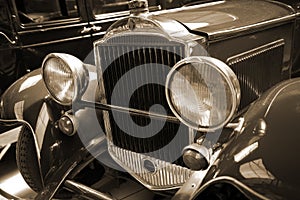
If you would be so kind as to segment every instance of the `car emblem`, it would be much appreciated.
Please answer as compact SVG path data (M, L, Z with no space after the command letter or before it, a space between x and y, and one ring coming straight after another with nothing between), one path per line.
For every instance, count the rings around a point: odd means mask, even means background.
M135 23L134 19L130 18L128 20L128 26L131 31L133 31L136 27L136 21Z
M157 171L157 167L155 163L152 161L148 159L144 159L142 162L144 163L142 163L144 170L145 168L147 172L151 173L155 173Z

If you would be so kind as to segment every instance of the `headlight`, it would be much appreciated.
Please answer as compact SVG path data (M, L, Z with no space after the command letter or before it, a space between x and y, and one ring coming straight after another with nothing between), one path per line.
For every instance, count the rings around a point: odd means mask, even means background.
M224 126L232 117L239 105L240 99L240 88L238 80L233 71L224 63L216 59L209 57L190 57L180 61L175 65L167 76L166 87L166 94L169 105L174 114L186 125L197 130L205 132L216 130Z
M82 95L86 88L88 81L88 73L83 64L79 59L73 56L68 54L56 53L51 54L47 55L43 62L42 69L43 80L44 80L47 89L51 96L59 103L63 105L71 105L71 103L81 95Z

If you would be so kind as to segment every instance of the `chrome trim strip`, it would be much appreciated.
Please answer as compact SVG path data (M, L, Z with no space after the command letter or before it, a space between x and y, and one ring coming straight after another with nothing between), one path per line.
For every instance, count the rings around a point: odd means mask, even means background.
M23 48L27 48L40 46L44 45L53 44L57 43L70 41L77 40L84 38L90 38L90 34L87 34L87 35L75 37L70 38L66 38L57 40L53 40L48 42L44 42L38 43L27 45L22 46Z
M294 8L292 6L279 1L270 0L266 0L267 2L283 7L281 8L289 9L295 13L296 12Z
M104 34L105 36L106 32L107 31L103 31L103 32L94 33L93 36L93 37L96 36L102 36L102 38Z
M284 39L280 39L275 41L261 46L250 50L242 53L240 54L238 54L227 59L226 62L230 66L234 64L238 63L256 56L266 52L274 49L281 46L285 45Z
M48 25L47 24L39 25L30 25L33 27L38 29L28 30L24 30L19 32L19 35L22 36L23 34L34 33L44 32L54 30L69 29L71 27L78 27L80 28L84 26L88 26L89 24L85 22L77 24L78 23L72 24L58 24L57 26L53 27L44 27ZM27 27L28 26L24 27L27 28ZM77 22L76 20L75 22ZM56 24L55 22L54 24ZM28 27L30 27L29 25Z
M95 41L94 44L94 55L97 72L102 75L98 75L98 83L99 87L100 103L103 105L107 105L107 102L105 89L103 77L103 72L101 66L100 56L99 48L97 48L97 44L100 43L100 44L103 43L99 41L103 41L102 40L98 41ZM108 141L112 141L113 140L111 132L111 126L109 117L109 113L107 111L103 111L103 117L105 133L107 134L107 137ZM96 103L92 103L92 106L98 104L98 102L94 102Z
M95 14L94 17L96 20L106 20L105 22L118 20L119 19L130 15L130 11L121 11L119 12L111 13Z
M7 41L12 44L16 44L16 41L10 39L5 33L1 32L0 31L0 35L4 36Z
M300 80L297 80L293 82L287 84L278 91L277 92L273 97L270 103L269 104L267 109L264 115L264 118L266 118L274 102L283 90L290 86L295 84L299 84Z
M174 8L174 9L158 11L151 13L153 15L157 15L173 13L177 12L182 11L190 10L204 7L212 6L224 3L226 1L222 0L221 1L205 3L197 5L189 6L185 6L178 8Z

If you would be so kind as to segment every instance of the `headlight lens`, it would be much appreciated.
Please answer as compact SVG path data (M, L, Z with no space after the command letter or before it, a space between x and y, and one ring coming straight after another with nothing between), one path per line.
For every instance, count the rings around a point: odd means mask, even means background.
M58 54L49 54L44 60L42 70L43 78L47 89L51 96L59 103L63 105L70 105L86 88L88 78L87 77L87 73L81 61L75 57L67 54L62 54L56 53Z
M240 100L240 87L236 76L232 70L224 63L216 59L209 57L189 57L177 63L170 72L167 77L166 90L167 99L174 114L184 123L190 127L203 132L216 130L222 127L231 119L239 104Z

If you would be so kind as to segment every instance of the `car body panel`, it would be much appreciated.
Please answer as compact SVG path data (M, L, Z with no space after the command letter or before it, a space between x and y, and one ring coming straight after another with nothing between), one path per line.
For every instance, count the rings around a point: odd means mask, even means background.
M272 25L280 23L295 17L295 11L290 7L283 4L267 1L219 1L192 7L187 7L184 9L179 9L163 15L163 16L177 20L182 23L191 30L208 35L209 40L217 39L220 37L227 37L233 34L236 35L241 32L252 31L261 28L261 27L266 28L268 24Z
M236 134L229 144L223 149L207 176L204 182L211 182L208 184L214 184L218 182L228 182L235 185L246 192L251 192L255 197L255 192L269 199L295 198L297 196L300 183L300 178L297 172L300 166L298 160L299 144L298 146L300 123L299 125L300 114L299 110L300 94L298 89L300 86L300 79L296 78L279 84L267 92L253 104L243 116L245 121L241 132ZM234 182L239 182L246 187L238 186L238 185ZM204 183L205 187L209 186Z

